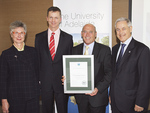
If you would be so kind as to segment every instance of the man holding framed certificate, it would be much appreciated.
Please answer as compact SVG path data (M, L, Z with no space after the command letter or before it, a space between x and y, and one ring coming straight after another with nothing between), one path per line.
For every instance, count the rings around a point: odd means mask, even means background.
M81 32L81 35L83 39L84 43L81 44L73 48L73 55L94 55L94 90L92 93L78 94L75 95L76 100L78 105L79 113L105 113L106 106L108 103L108 88L110 84L111 80L111 70L112 72L111 65L111 53L110 48L106 46L99 43L95 42L95 39L97 35L96 29L94 25L90 24L86 24L83 28Z
M63 72L66 77L66 79L64 83L64 93L70 93L74 94L81 93L79 94L88 93L92 93L94 89L94 55L63 55Z

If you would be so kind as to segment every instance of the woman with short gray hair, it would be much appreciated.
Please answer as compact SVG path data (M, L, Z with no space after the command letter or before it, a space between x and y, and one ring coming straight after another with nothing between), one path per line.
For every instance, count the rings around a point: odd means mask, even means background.
M27 30L26 26L23 22L19 21L15 21L10 24L10 35L12 39L13 43L13 45L8 49L3 51L1 55L0 62L0 98L2 102L2 109L3 113L39 113L39 94L38 65L37 54L35 50L35 48L31 47L25 45L25 38Z

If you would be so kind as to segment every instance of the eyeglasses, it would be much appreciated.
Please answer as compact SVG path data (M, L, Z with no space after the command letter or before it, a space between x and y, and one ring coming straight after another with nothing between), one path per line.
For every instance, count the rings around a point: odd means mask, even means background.
M19 35L20 34L22 36L26 35L25 34L25 32L13 32L14 35Z

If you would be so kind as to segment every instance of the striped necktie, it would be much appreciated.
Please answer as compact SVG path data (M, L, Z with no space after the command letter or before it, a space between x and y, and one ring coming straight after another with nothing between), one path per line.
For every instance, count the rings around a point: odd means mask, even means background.
M49 48L52 59L53 60L54 60L55 54L55 46L54 37L55 33L52 33L50 39L50 41Z

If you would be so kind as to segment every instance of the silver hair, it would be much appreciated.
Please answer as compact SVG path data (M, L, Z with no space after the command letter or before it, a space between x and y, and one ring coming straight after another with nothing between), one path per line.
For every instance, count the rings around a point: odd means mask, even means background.
M116 24L121 21L126 21L128 26L129 27L133 26L132 25L131 21L127 18L123 17L119 18L118 18L115 23L115 27L116 29Z
M18 28L19 27L25 28L24 29L25 34L27 31L27 29L26 24L21 21L15 21L11 23L9 29L10 27L10 32L12 33L14 29Z

